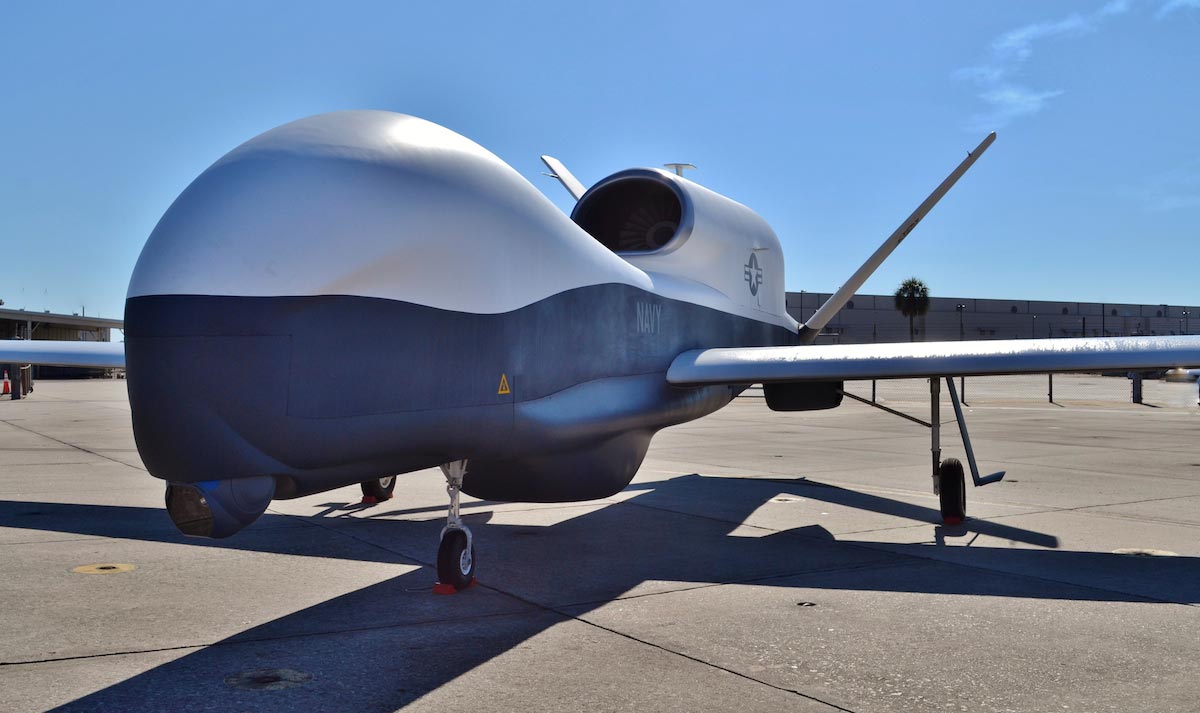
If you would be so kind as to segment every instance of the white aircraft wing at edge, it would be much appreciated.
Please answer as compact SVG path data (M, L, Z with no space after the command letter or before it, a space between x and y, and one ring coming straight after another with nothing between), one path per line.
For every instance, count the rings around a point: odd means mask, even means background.
M1043 339L766 347L714 348L683 352L673 361L666 375L669 383L679 386L962 376L1063 372L1082 372L1187 367L1200 363L1200 336L1153 336L1059 339Z
M0 364L33 364L59 366L103 368L125 368L125 351L123 342L94 342L39 340L0 340Z

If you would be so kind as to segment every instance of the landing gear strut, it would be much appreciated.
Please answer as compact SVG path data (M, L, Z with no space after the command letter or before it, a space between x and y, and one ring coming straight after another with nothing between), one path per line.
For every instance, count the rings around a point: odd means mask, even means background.
M958 459L952 458L941 460L940 437L940 378L930 378L931 413L930 419L934 493L939 496L940 513L945 524L951 526L961 525L965 518L966 498L965 481L963 465ZM983 477L979 475L978 470L957 391L952 378L945 378L975 487L1000 481L1006 475L1003 471Z
M842 395L872 407L917 423L931 430L932 477L934 494L939 496L940 512L944 523L948 525L960 525L965 519L966 496L963 464L958 459L950 458L941 461L940 426L940 377L930 378L930 422L926 421L844 391L839 391ZM1006 475L1003 471L980 477L957 390L951 377L945 377L946 382L966 454L973 484L977 487L1000 481Z
M442 465L441 468L447 480L447 491L450 497L450 502L446 526L442 530L437 562L439 584L434 589L440 593L451 593L464 590L474 584L476 563L472 535L469 529L462 523L460 515L460 493L467 467L467 461L461 460Z

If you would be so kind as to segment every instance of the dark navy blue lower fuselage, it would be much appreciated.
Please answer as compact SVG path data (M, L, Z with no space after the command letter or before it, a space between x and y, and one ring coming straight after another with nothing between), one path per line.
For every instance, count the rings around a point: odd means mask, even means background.
M135 297L127 300L125 324L129 392L136 440L146 466L155 477L181 483L270 475L276 479L276 497L288 498L462 459L470 460L464 490L480 498L540 502L580 500L607 496L629 484L656 430L708 414L726 404L742 387L674 388L666 383L665 372L675 356L688 349L792 344L796 335L786 328L655 295L628 285L608 284L573 289L511 312L490 314L456 312L384 299L352 296L252 297L173 295Z

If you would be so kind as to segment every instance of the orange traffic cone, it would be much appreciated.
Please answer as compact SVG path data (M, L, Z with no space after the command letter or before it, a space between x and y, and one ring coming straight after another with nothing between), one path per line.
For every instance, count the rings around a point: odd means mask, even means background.
M11 385L8 374L7 369L3 373L2 387L2 391L0 391L0 395L7 395L11 394Z

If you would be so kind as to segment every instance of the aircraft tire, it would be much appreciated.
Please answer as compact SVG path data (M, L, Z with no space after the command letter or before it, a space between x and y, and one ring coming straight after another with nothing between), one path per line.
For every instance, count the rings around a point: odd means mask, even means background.
M384 501L392 498L397 479L395 475L390 477L381 478L364 482L360 484L363 495L368 498L373 498L377 501Z
M473 546L470 546L466 532L460 529L448 529L443 536L439 548L437 564L439 584L452 586L456 591L461 591L469 587L474 582L475 566L475 554Z
M960 461L954 458L946 458L940 465L938 474L939 480L939 490L940 510L944 524L953 526L962 524L965 518L966 500L965 480L963 467Z

